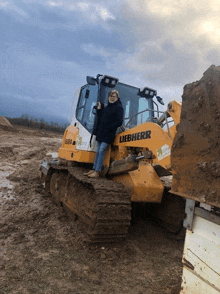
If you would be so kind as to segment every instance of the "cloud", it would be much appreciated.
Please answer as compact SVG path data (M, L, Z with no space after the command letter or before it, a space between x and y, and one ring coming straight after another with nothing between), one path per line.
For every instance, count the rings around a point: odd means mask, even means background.
M95 44L89 43L90 44L83 43L81 46L82 50L91 56L98 56L106 60L107 59L112 57L113 55L113 53L111 48L108 49L103 47L104 46L96 46ZM117 49L113 50L113 51L117 51L115 50Z
M4 1L0 0L0 9L6 7L9 3L6 1Z
M46 113L47 112L62 117L68 117L71 100L76 89L73 84L75 83L79 85L85 84L85 77L87 73L85 68L75 62L64 61L60 60L55 60L42 53L41 51L31 48L25 47L17 43L16 44L8 46L1 61L3 65L4 76L0 83L1 89L1 96L13 98L18 102L17 104L25 105L24 102L28 102L29 108L32 105L34 113L34 108L38 109L38 114L41 108ZM34 106L38 103L39 107ZM81 76L83 77L83 81L81 80Z
M10 0L8 1L1 1L0 4L0 10L4 11L4 12L9 14L13 16L17 21L24 22L29 16L27 12L21 8L13 4L13 2L9 2Z
M170 97L180 97L184 84L201 78L202 74L212 63L220 65L220 25L219 20L220 0L205 0L198 2L191 0L178 0L174 2L170 0L125 0L121 1L81 0L36 0L4 1L0 0L0 21L3 29L0 33L0 37L4 44L1 63L7 76L4 93L11 94L18 100L35 101L44 105L45 109L53 102L60 106L50 109L57 112L59 108L65 113L68 107L63 105L62 100L70 100L77 87L85 83L85 75L107 74L118 77L122 82L131 84L138 87L147 86L154 88Z
M90 1L69 1L71 0L63 1L53 1L33 0L30 5L30 1L26 0L22 0L17 2L10 0L6 2L0 2L0 9L4 10L4 12L11 16L14 20L34 26L44 30L52 30L56 28L66 29L70 31L77 31L80 27L97 26L102 27L107 30L109 29L108 21L116 19L110 11L107 6L102 4L102 3Z
M213 64L220 65L220 56L219 49L215 48L212 48L214 49L208 51L208 52L205 56L205 60L206 60L211 64Z
M182 44L187 40L193 41L202 38L203 43L206 39L210 42L220 44L220 34L219 36L220 25L219 20L220 4L219 0L205 0L197 2L192 0L178 0L174 2L170 0L149 0L145 1L147 12L161 20L162 20L167 30L167 35L175 37L183 38Z
M48 85L52 86L53 90L57 95L60 91L63 93L69 84L72 80L77 74L77 72L83 71L83 67L75 62L59 60L55 60L46 55L41 51L30 47L28 48L19 43L14 43L16 44L8 46L4 54L3 59L5 64L8 64L4 68L4 74L7 82L14 85L18 85L33 89L40 89L44 88L47 89ZM19 57L17 56L17 52L19 52Z
M100 19L104 21L112 20L116 19L115 18L107 8L98 1L98 3L95 1L67 1L57 1L53 0L55 1L48 1L47 4L54 7L61 7L68 10L78 12L82 14L84 18L91 22L98 22Z
M134 1L128 0L124 3L121 15L129 25L130 32L137 38L132 52L119 52L112 63L107 60L107 65L112 68L117 65L125 71L134 72L147 79L161 86L182 85L201 77L202 73L210 66L210 61L215 64L219 62L220 39L219 18L220 2L215 0L198 2L190 0L174 2L170 0L140 0Z
M197 69L198 65L198 60L196 55L192 51L186 52L176 48L170 39L166 41L156 42L144 42L139 45L134 52L121 52L118 50L110 50L109 48L97 47L93 44L83 44L82 49L92 56L100 56L105 62L108 69L111 70L115 69L121 73L125 73L126 72L133 76L140 75L152 83L157 84L165 84L169 85L182 84L189 81L189 79Z

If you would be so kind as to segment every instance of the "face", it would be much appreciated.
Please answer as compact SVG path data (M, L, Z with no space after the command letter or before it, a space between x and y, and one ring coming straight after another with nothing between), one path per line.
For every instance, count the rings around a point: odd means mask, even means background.
M112 103L116 102L118 99L117 95L118 94L114 93L112 95L108 97L109 102Z

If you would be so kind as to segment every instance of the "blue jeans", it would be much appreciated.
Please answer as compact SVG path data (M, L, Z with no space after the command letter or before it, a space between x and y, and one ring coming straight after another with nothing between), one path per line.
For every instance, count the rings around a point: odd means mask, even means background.
M100 172L102 169L103 162L104 160L105 152L109 144L104 142L97 142L97 148L95 160L93 165L93 169L98 172Z

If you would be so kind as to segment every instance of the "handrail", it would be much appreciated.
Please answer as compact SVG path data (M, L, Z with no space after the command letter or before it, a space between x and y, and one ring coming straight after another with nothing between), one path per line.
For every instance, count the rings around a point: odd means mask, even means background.
M125 127L125 129L134 117L147 111L154 111L153 109L147 108L146 109L135 114L134 114L126 124ZM171 137L169 125L169 123L167 119L166 111L161 111L157 110L157 113L160 113L165 114L165 118L168 132L168 136Z
M159 116L159 108L158 104L154 101L152 102L156 105L157 109L156 111L158 116Z
M146 109L137 113L136 113L133 115L132 116L128 122L126 123L125 127L129 124L132 119L136 116L147 111L154 111L154 110L147 108Z

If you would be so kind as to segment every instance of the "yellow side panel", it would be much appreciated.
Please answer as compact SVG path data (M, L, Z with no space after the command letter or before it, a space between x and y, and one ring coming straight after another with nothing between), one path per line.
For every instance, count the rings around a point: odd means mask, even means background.
M79 129L74 126L70 125L71 126L68 126L64 134L62 142L62 146L59 148L58 157L69 161L75 161L80 162L93 163L96 153L87 151L81 150L76 149L76 145L80 139L78 136L79 131L77 130Z
M80 150L80 140L82 140L78 134L79 134L79 130L75 126L69 125L71 126L68 126L64 134L62 141L62 146L59 148L58 155L59 158L64 159L68 161L72 161L88 163L94 163L96 152L90 151ZM109 145L106 151L103 165L105 166L109 166L110 162L110 160L111 146ZM78 148L75 148L77 144Z
M160 179L151 165L146 164L142 164L140 163L138 170L133 171L128 174L121 175L117 176L114 176L114 180L120 182L128 189L131 194L131 201L136 202L155 202L160 203L163 195L164 187Z
M64 148L61 147L59 150L58 157L69 161L73 161L87 163L94 163L96 152L80 150L75 150ZM110 162L110 155L111 149L109 145L106 151L104 160L103 165L105 166L109 166Z
M61 147L59 150L58 157L63 159L71 161L84 162L89 163L93 163L95 158L96 153L95 152L91 152L79 150L74 150L74 151L70 149L64 148Z
M134 147L147 148L153 152L154 157L152 163L157 163L167 169L170 168L170 156L173 139L168 135L167 131L165 131L158 125L154 123L150 122L146 122L134 128L127 130L124 132L117 135L116 136L113 142L113 145L121 147Z

